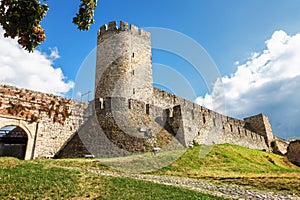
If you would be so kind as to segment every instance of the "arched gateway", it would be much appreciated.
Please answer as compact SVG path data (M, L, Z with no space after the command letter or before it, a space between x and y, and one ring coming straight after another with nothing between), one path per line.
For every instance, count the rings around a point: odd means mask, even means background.
M15 157L21 159L25 159L26 150L28 141L28 137L27 134L21 127L17 126L7 126L0 129L0 156L8 156Z
M11 117L7 117L1 116L0 125L0 157L7 156L15 157L20 159L29 160L27 159L32 159L34 155L34 140L35 136L36 124L29 124L22 120L18 119L12 119Z

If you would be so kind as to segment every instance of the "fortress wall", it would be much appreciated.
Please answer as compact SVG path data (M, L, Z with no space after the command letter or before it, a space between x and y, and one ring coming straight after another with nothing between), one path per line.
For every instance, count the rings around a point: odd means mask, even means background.
M185 141L185 132L183 123L183 119L181 107L179 104L178 106L174 106L172 109L168 109L166 110L167 120L166 122L168 131L172 133L179 142L184 146L186 146Z
M36 135L34 154L34 158L39 157L43 157L46 155L54 155L68 139L81 125L85 121L84 110L87 106L87 103L82 103L69 99L53 95L10 86L0 85L0 114L25 121L29 125L33 123L38 123L37 130L30 134ZM11 126L15 124L7 124Z
M172 135L164 129L166 122L166 111L156 106L150 104L146 104L142 101L134 99L130 99L115 97L102 98L103 105L102 109L98 110L101 106L96 106L97 117L101 127L109 140L115 145L130 152L141 152L152 151L154 147L161 147L172 140Z
M184 134L180 137L184 142L186 146L194 140L196 142L200 144L217 144L228 143L235 144L250 148L259 149L268 149L268 147L263 136L259 135L253 131L246 128L246 124L247 122L233 118L225 116L206 108L192 102L176 96L156 88L154 88L154 104L164 107L180 107L180 115L177 120L182 120L182 127Z
M263 149L267 150L268 148L263 137L259 135L240 126L232 126L232 131L230 125L232 125L228 123L226 124L225 125L225 130L222 131L219 138L218 143L229 143L238 145L250 148L257 149Z
M174 95L174 94L169 93L157 88L153 88L153 93L152 104L159 106L166 109L169 108L173 107L180 104L184 101L184 99Z
M128 101L130 106L129 105L129 109L134 110L136 111L134 112L139 112L145 114L146 114L146 104L144 102L133 99L129 99Z

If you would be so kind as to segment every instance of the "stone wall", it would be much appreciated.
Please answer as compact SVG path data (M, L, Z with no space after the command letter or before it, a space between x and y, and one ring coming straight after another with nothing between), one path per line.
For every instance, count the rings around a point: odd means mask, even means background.
M128 139L131 141L136 140L140 140L141 133L135 129L163 129L176 136L177 140L186 147L194 141L202 144L225 143L233 143L248 147L260 149L268 149L264 137L245 127L245 122L224 116L184 99L156 88L152 87L152 63L151 54L150 33L139 29L131 24L129 29L127 22L121 22L118 28L116 22L110 22L108 26L104 25L100 29L98 36L95 97L99 99L100 103L103 108L97 111L98 118L107 132L112 130L119 131L119 136L115 133L110 133L106 135L119 145ZM144 148L141 141L135 141L133 146L140 146L139 148ZM150 143L146 142L148 146L153 147L155 142ZM161 115L154 119L153 113ZM268 132L267 128L259 133ZM130 133L133 137L127 135L125 138L126 133ZM135 147L130 147L130 149L139 149ZM168 114L163 117L163 112Z
M160 95L164 92L163 99L154 98L156 104L147 104L141 101L130 99L114 97L110 97L99 100L95 106L99 122L108 139L117 146L131 152L142 151L140 152L150 151L155 147L162 147L171 141L173 136L183 146L187 147L190 143L195 142L201 144L215 144L228 143L235 144L250 148L269 150L264 137L246 128L246 122L244 121L228 117L212 111L206 108L163 91L158 91ZM158 143L159 137L164 138L164 143ZM174 102L180 104L172 106Z
M287 141L281 138L274 136L274 140L276 143L275 142L276 146L276 149L273 148L273 152L276 153L281 154L283 155L287 153L287 149L289 145L289 141ZM277 151L279 152L276 152Z
M74 132L76 132L85 120L84 111L87 107L87 104L58 96L53 95L5 85L0 85L0 115L5 117L0 117L0 128L11 125L16 126L20 126L20 122L24 122L22 128L27 131L29 142L28 140L27 150L30 151L31 156L27 156L26 159L41 157L45 157L47 155L54 155L64 144Z
M300 140L294 140L296 141L291 141L289 145L287 150L287 154L286 155L289 160L290 161L298 166L300 166Z
M243 120L247 123L246 124L247 129L251 130L264 137L267 144L270 149L271 145L271 142L274 141L274 137L272 133L272 129L268 117L262 114L260 114L258 115L246 118Z
M127 99L123 97L108 97L101 100L103 102L103 106L99 106L101 103L96 100L95 103L97 118L102 129L108 139L116 146L129 152L141 152L152 151L154 147L161 147L165 146L173 140L173 135L163 127L166 123L166 115L163 109L141 101L133 99Z
M153 99L155 105L169 109L172 114L175 121L182 120L181 128L179 132L181 140L185 146L187 146L194 141L200 144L215 144L228 143L235 144L249 148L269 150L264 137L262 136L263 132L257 133L247 128L247 125L252 123L225 116L199 105L156 88L153 91L154 96ZM259 118L266 120L264 117ZM174 123L179 125L179 122Z

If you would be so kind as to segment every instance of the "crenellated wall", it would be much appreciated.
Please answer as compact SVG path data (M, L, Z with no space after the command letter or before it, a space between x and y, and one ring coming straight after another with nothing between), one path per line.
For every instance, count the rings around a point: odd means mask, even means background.
M180 136L181 140L185 146L193 142L196 142L200 144L215 144L228 143L235 144L250 148L270 150L263 135L265 129L263 129L267 119L261 115L258 117L252 117L252 119L256 119L254 125L249 121L240 120L225 116L199 105L156 88L154 88L154 104L172 110L175 121L181 120L183 130L179 130L182 136ZM261 129L259 134L251 129L249 129L249 125L257 126L260 121ZM269 136L273 133L267 128ZM175 123L179 125L179 122ZM177 114L181 117L176 116Z
M270 143L273 137L271 126L267 117L260 115L248 118L243 121L225 116L184 99L156 88L152 87L152 68L150 34L147 32L139 29L133 25L128 26L127 22L120 22L119 28L116 22L111 22L107 25L103 25L98 32L98 44L96 74L96 84L95 97L107 100L113 97L121 97L115 102L110 105L119 105L119 100L126 103L124 113L127 108L137 116L138 113L149 115L153 107L160 108L156 110L165 110L168 116L161 120L161 124L172 134L176 134L176 138L186 147L193 142L204 144L223 143L231 143L253 148L270 150ZM123 124L125 116L120 117L116 117L116 123ZM109 109L116 110L115 108L105 106L109 113ZM134 133L133 129L133 125L129 132ZM119 127L124 129L124 124ZM128 102L122 98L129 99Z
M186 100L174 96L165 92L164 96L169 96L175 98L165 98L172 102L163 101L155 98L157 102L154 104L148 104L138 100L114 97L107 98L96 101L96 112L102 128L106 131L107 137L117 145L129 151L148 151L155 147L162 147L161 144L157 144L157 134L163 131L165 135L169 137L173 136L185 147L194 142L201 144L215 144L228 143L235 144L250 148L265 150L270 150L266 143L265 138L257 133L247 129L245 121L240 120L228 117L215 112ZM171 106L168 108L162 108L161 105L167 105ZM151 129L151 134L144 134ZM179 105L172 105L175 101ZM161 90L158 94L162 94Z

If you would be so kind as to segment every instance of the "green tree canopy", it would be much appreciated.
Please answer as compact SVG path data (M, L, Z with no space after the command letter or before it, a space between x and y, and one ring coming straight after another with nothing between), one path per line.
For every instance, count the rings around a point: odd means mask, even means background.
M31 52L46 39L45 32L41 25L41 22L46 15L48 10L48 6L45 2L45 0L42 2L38 0L0 0L0 23L3 28L5 32L4 37L18 38L18 43L24 48L28 51ZM76 24L79 30L87 30L91 27L89 26L94 23L94 11L97 4L97 0L81 0L81 3L79 7L79 11L73 19L73 23Z

